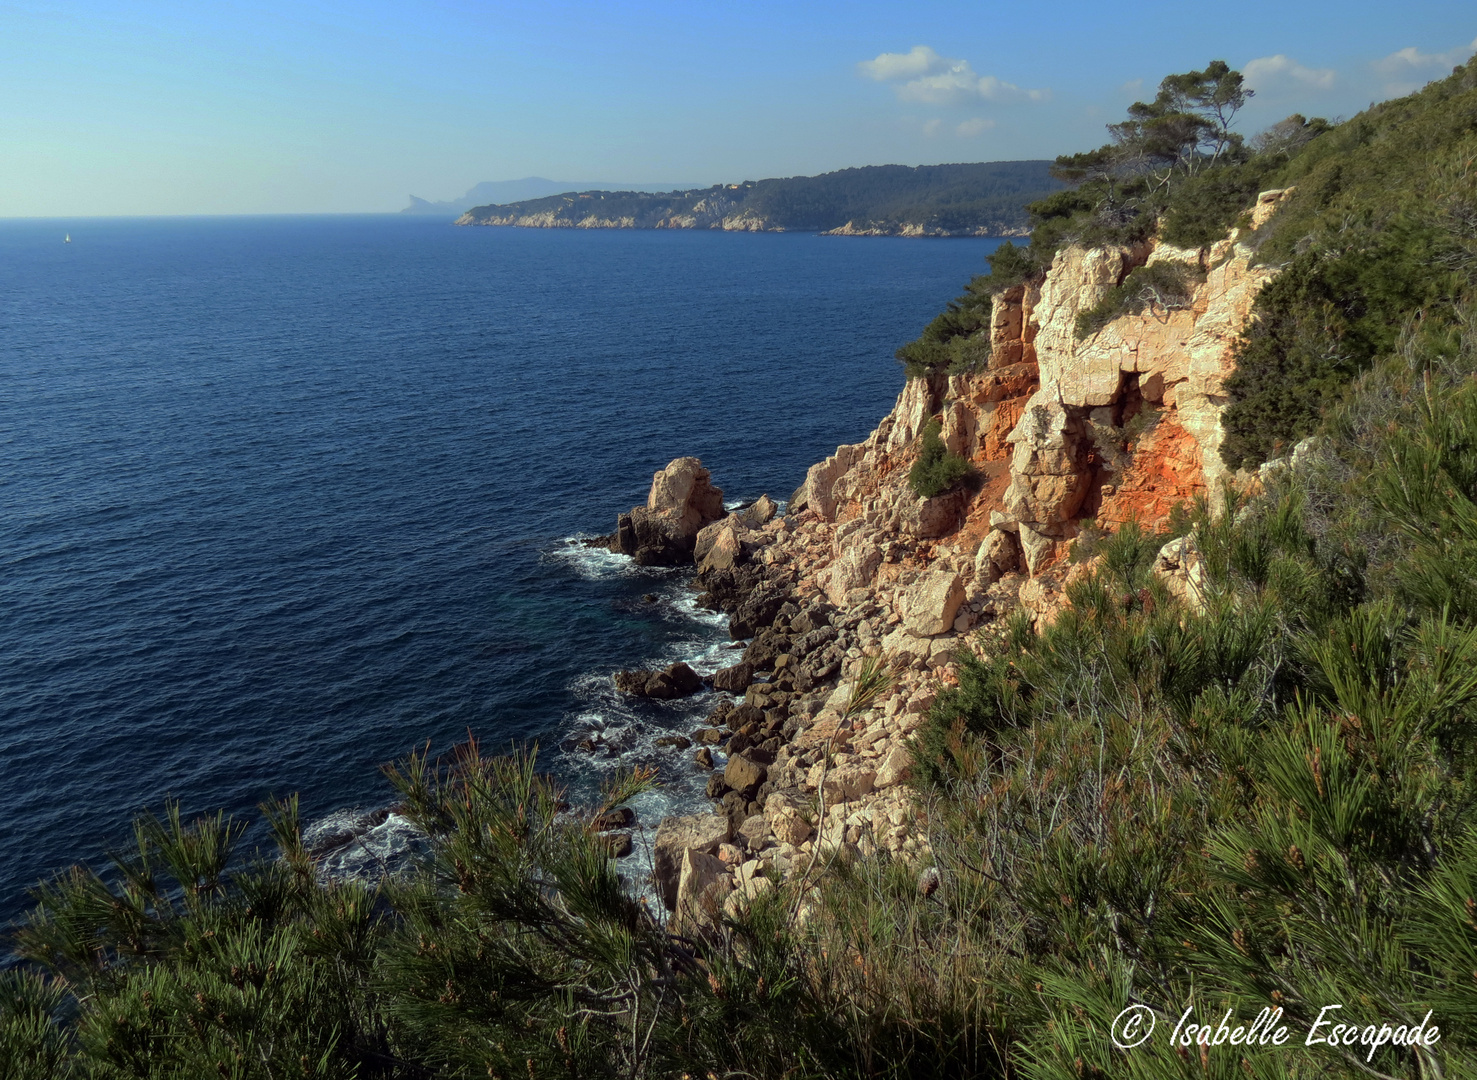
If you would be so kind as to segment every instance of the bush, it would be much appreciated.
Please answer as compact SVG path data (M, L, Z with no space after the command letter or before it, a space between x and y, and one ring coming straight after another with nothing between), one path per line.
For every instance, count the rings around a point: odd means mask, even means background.
M919 458L910 470L908 479L911 490L920 497L932 498L954 487L973 473L968 462L958 455L948 452L941 438L941 427L937 421L932 420L925 426L922 436L922 446Z

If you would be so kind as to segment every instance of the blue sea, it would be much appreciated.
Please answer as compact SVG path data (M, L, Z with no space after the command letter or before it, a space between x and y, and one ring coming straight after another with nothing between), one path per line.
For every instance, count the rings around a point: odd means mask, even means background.
M686 753L654 747L656 736L690 731L711 702L630 704L613 693L612 671L686 659L707 670L731 661L722 619L694 607L683 571L643 569L574 541L613 529L616 513L643 501L653 472L681 454L700 456L731 503L791 493L811 463L868 432L891 406L903 378L892 355L979 271L998 241L825 238L811 235L457 228L437 219L342 217L0 221L0 915L17 918L39 878L126 845L133 814L177 798L188 815L217 808L252 817L264 797L300 792L304 818L321 833L393 801L378 766L422 745L441 752L474 734L489 749L537 741L542 763L580 794L617 764L658 763L665 786L638 806L643 824L701 802L702 775ZM378 858L397 843L394 816L364 837L362 857Z

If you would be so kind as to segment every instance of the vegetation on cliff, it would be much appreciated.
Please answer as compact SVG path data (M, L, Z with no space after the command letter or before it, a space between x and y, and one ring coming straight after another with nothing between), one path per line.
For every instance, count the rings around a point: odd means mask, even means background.
M931 498L945 492L954 487L971 474L971 468L968 462L960 455L949 452L941 436L942 426L936 421L928 421L921 434L921 447L918 459L911 468L908 477L910 489L920 497Z
M798 231L831 231L851 225L854 230L894 233L910 229L941 233L1003 235L1023 233L1028 221L1023 205L1062 186L1044 160L908 167L892 165L845 169L817 176L772 179L665 194L625 192L577 192L512 204L474 207L464 219L468 224L526 222L573 227L586 220L629 223L628 227L724 227Z
M1201 71L1166 77L1154 102L1134 104L1126 121L1109 127L1113 142L1093 151L1058 158L1054 172L1075 185L1030 206L1034 226L1028 248L1002 247L991 260L991 273L976 278L920 336L897 352L909 375L948 370L971 340L985 337L992 295L1043 275L1066 244L1117 246L1140 250L1148 240L1207 251L1239 224L1258 264L1279 268L1278 276L1261 291L1237 351L1221 454L1229 466L1259 465L1311 434L1356 376L1392 349L1412 319L1434 348L1451 347L1455 311L1477 282L1477 67L1472 61L1414 95L1376 105L1341 125L1294 115L1246 142L1229 126L1244 97L1239 75L1217 61ZM1188 294L1173 282L1147 279L1173 270L1140 266L1078 321L1079 334L1089 335L1116 317L1155 303L1169 308ZM1258 231L1246 234L1258 191L1291 188L1294 192Z

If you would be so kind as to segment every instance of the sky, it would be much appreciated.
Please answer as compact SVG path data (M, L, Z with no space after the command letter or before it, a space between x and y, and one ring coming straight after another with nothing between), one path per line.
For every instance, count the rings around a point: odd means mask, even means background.
M0 217L397 211L414 195L433 200L455 198L478 182L536 175L558 180L711 183L817 173L852 166L1041 158L1098 146L1131 101L1152 96L1160 77L1222 59L1244 72L1256 94L1237 125L1249 135L1292 112L1341 118L1448 73L1477 49L1477 5L1463 1L1255 0L1231 4L1056 2L983 3L769 0L626 3L331 0L90 0L10 3L0 0Z

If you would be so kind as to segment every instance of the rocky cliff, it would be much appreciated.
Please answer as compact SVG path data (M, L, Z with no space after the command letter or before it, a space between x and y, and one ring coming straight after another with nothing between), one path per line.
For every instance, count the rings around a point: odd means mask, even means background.
M1252 252L1233 236L1205 251L1185 251L1151 243L1136 250L1066 248L1043 277L994 298L988 364L970 373L909 379L892 410L863 442L845 446L812 467L781 517L732 515L701 527L692 545L706 602L731 612L733 637L751 640L740 663L713 675L713 684L742 697L719 705L698 738L700 764L717 764L708 793L721 802L719 818L665 821L656 843L664 896L682 918L699 920L752 894L760 869L803 873L828 849L918 851L925 842L908 799L909 742L941 686L953 682L960 650L987 648L977 630L1022 606L1036 618L1049 618L1062 602L1070 542L1090 523L1160 525L1176 505L1210 489L1221 478L1219 418L1236 341L1256 295L1274 271L1250 266ZM1079 340L1076 320L1137 266L1160 261L1184 262L1197 282L1186 302L1169 310L1154 303ZM929 420L938 420L947 449L970 460L974 482L929 499L914 495L906 480ZM1193 576L1193 552L1176 548L1165 570ZM1257 204L1257 224L1274 211L1282 192L1267 192Z

